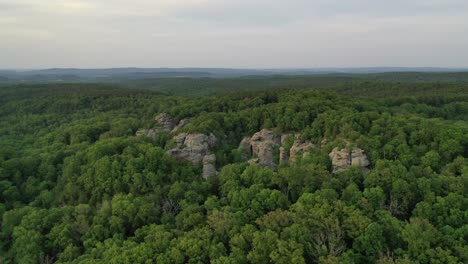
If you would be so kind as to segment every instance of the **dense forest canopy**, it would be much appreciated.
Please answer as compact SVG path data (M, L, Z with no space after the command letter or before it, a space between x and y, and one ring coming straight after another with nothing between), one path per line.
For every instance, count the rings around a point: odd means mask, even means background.
M0 86L0 263L382 263L468 263L468 84L462 80L466 74L428 74L422 82L408 73L400 82L391 74L376 74L357 80L348 76L294 77L269 76L216 79L172 78L140 81L129 84L64 83L44 84L15 84ZM277 135L297 135L298 140L318 147L308 149L308 155L298 156L291 162L279 162L279 150L275 148L273 157L278 166L270 168L246 161L239 146L244 137L252 135L265 128ZM176 145L174 137L183 133L213 135L219 142L209 150L216 156L217 174L206 179L202 175L203 166L185 162L166 153ZM350 149L358 146L367 156L369 163L365 170L353 165L345 170L335 171L329 154L336 148ZM155 116L161 113L189 123L177 130L159 132L152 137L136 136L137 131L155 128ZM293 142L288 138L282 146L289 149Z

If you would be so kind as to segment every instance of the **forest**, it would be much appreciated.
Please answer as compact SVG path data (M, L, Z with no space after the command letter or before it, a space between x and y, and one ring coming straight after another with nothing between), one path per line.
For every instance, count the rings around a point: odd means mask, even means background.
M446 74L442 82L438 74L427 73L423 80L414 77L401 78L394 74L357 77L324 75L319 77L271 76L210 79L174 78L143 80L129 84L115 83L56 83L4 84L0 90L0 263L306 263L372 263L385 264L468 263L468 86L465 74ZM206 156L212 157L210 176L205 175ZM177 121L168 128L168 119ZM360 163L353 162L359 153Z

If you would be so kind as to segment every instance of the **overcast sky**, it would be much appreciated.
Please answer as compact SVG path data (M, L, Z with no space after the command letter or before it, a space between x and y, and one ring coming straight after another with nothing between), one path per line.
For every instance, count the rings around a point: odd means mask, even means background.
M423 66L444 67L468 67L468 0L204 0L0 0L0 68L95 67L224 67L247 68L321 67Z

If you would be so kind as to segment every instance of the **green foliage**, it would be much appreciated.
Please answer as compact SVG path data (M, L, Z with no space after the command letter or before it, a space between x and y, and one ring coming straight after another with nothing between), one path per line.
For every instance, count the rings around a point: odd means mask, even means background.
M468 181L468 138L466 86L447 83L418 83L412 75L400 83L393 82L395 75L367 75L376 81L356 81L351 77L284 77L207 80L158 80L167 89L182 85L192 92L209 84L208 91L224 91L212 96L171 96L143 90L121 88L103 84L35 85L17 85L0 88L0 262L11 263L365 263L467 263ZM160 133L156 138L134 136L137 129L154 127L154 114L165 112L179 119L190 118L190 122L181 132L214 133L221 143L212 149L217 158L218 175L207 180L201 178L201 167L178 161L164 152L174 145L171 132ZM263 128L270 128L279 134L300 134L301 140L308 140L320 147L311 150L310 155L271 169L244 162L243 152L237 148L242 138ZM345 148L348 142L365 150L371 164L366 173L356 167L334 174L327 154L335 147ZM312 88L316 89L273 89L268 91L224 93L233 87L284 87L290 81L292 88ZM288 150L295 140L292 135L283 146ZM458 76L444 75L449 81ZM275 148L275 161L279 158Z

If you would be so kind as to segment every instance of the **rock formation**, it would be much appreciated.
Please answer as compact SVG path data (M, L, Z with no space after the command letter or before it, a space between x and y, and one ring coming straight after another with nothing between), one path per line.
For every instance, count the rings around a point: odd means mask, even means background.
M239 146L239 149L243 150L243 154L246 159L250 158L249 163L256 163L271 168L277 167L273 160L275 148L279 147L279 163L295 160L294 159L299 152L303 157L310 154L309 152L309 148L315 148L315 145L308 141L304 142L299 140L300 134L284 134L280 136L275 135L271 130L263 129L256 133L251 137L244 137ZM289 150L284 148L284 146L292 135L296 139L293 145Z
M333 170L333 174L348 169L353 165L361 167L361 169L366 170L370 163L369 162L367 157L364 153L364 150L355 147L350 151L347 149L343 149L339 150L336 146L329 155L332 162Z
M168 150L166 153L180 160L190 162L195 165L201 165L203 160L204 156L209 155L209 149L215 145L217 141L215 136L212 134L208 135L200 134L193 134L181 133L173 138L178 147Z
M158 127L159 127L164 131L172 131L176 125L176 121L169 115L166 113L160 113L155 117L155 121L157 122Z
M294 161L295 158L297 154L302 153L302 157L304 157L310 154L309 149L311 148L315 148L315 145L310 142L311 141L301 142L303 141L296 139L298 140L295 140L293 145L290 149L289 158L290 161Z
M194 165L203 165L203 177L207 178L216 174L216 168L215 166L216 158L214 154L210 153L210 148L216 145L217 141L216 137L212 134L208 135L202 134L193 134L181 133L173 138L177 146L174 148L167 151L166 153L176 158L176 159L192 163Z
M175 127L175 120L166 113L160 113L162 114L158 114L155 118L156 123L156 127L151 129L144 129L136 131L136 136L146 136L151 137L155 139L159 133L166 131L167 132L171 132Z
M206 179L217 174L215 163L216 161L216 156L213 154L208 154L210 155L205 155L203 158L203 172L202 176Z
M280 137L275 135L271 130L266 129L262 129L262 130L256 133L251 137L250 142L252 153L252 158L258 158L260 165L272 168L276 167L273 161L274 149L280 145Z
M180 120L178 124L172 129L172 132L174 132L186 126L190 121L190 120L191 119L188 118Z
M351 165L359 166L359 167L363 168L367 168L370 164L367 155L364 154L364 150L357 148L353 148L352 152L351 153Z

